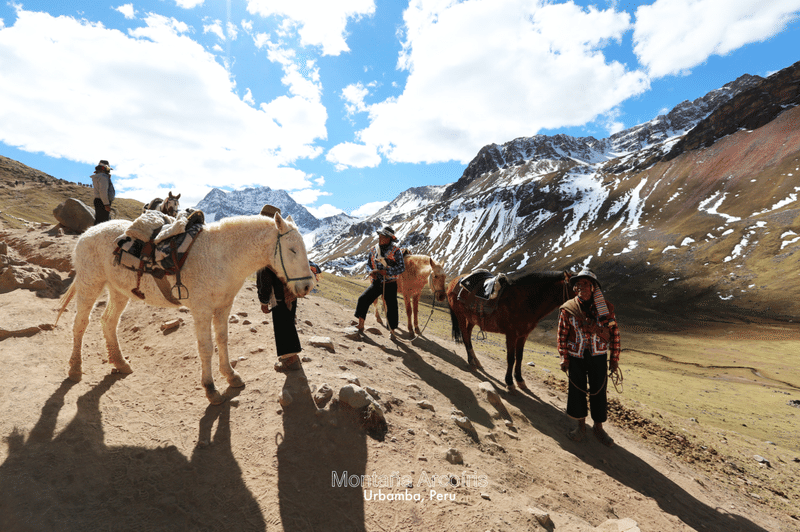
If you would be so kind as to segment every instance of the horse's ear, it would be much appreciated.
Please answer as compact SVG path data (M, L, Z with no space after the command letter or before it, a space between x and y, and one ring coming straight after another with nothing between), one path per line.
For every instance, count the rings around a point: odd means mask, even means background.
M180 199L181 195L180 193L176 196L175 197L176 200Z
M274 216L274 219L276 226L280 232L284 232L289 230L290 229L285 221L280 214L281 213L276 212Z
M289 215L286 217L286 221L292 223L294 223L294 220L293 220L291 215Z

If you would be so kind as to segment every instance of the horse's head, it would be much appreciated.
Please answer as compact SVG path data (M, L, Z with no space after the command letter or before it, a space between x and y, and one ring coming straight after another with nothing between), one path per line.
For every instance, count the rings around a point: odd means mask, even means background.
M169 195L167 199L163 201L160 210L165 214L169 216L175 217L179 210L179 199L181 194L174 196L170 190Z
M431 273L428 280L430 288L434 294L436 301L443 302L446 297L446 290L445 286L446 282L446 275L442 265L438 263L432 258L430 258Z
M297 297L303 297L309 293L314 286L314 277L311 271L303 238L290 216L285 221L277 211L273 217L278 233L275 254L273 258L273 269L281 279Z

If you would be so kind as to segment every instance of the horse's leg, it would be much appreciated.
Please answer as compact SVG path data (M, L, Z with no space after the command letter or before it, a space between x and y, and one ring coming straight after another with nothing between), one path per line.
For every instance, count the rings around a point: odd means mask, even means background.
M101 317L101 321L109 358L109 362L115 366L113 372L118 373L130 374L134 371L122 355L117 336L117 329L120 317L128 302L128 297L110 288L108 291L109 295L106 308Z
M415 330L412 326L412 319L413 307L412 309L413 296L409 293L405 293L407 294L403 294L406 313L407 315L407 329L410 334L414 334ZM419 333L419 329L417 328L415 333Z
M213 352L213 346L211 329L212 311L204 309L203 311L193 310L192 314L194 318L198 349L202 367L201 378L201 382L206 391L206 395L211 404L220 404L224 402L224 398L216 388L213 380L211 368L211 360Z
M69 364L68 378L75 382L80 382L82 378L82 341L90 320L91 312L95 301L102 291L103 286L102 282L99 286L81 283L75 285L76 295L76 315L73 324L73 349ZM79 283L77 278L72 282Z
M418 310L420 297L420 293L413 294L412 310L413 314L414 330L417 334L421 334L421 332L418 323ZM411 330L410 316L409 314L409 330Z
M380 315L379 310L379 302L382 301L382 298L377 298L374 303L375 314L376 320L377 320L379 324L383 325L383 322Z
M481 364L477 358L471 340L471 335L474 325L465 321L460 324L461 327L464 344L467 350L468 358L468 362L474 369L483 369Z
M516 344L514 377L518 385L521 389L528 390L527 386L522 378L521 367L523 357L524 347L528 336L522 336L517 339Z
M228 315L229 317L232 304L226 308L215 310L213 318L216 342L219 358L219 367L220 371L226 378L229 385L235 388L244 386L244 383L239 374L230 364L228 349Z
M516 352L517 338L511 332L506 335L507 359L507 371L505 377L505 382L509 390L513 390L515 387L512 377L512 371L514 367Z

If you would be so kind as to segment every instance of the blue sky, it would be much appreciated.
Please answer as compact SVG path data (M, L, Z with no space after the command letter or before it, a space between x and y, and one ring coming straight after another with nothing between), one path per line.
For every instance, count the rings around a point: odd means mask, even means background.
M87 183L99 158L111 161L118 195L146 201L169 192L182 193L182 206L193 206L214 187L230 190L256 186L284 189L319 218L340 212L366 216L410 187L454 183L481 147L539 133L602 137L656 117L684 100L696 99L745 73L766 76L800 60L800 0L656 0L651 2L506 0L157 0L105 2L101 0L34 0L0 5L0 154L66 180Z

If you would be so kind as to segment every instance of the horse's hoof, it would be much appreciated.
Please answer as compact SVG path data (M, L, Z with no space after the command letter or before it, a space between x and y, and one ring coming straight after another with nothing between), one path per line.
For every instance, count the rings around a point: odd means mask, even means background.
M82 379L82 372L78 370L70 370L68 373L68 379L76 383L80 382Z
M235 374L233 375L227 379L229 386L233 387L234 388L239 388L245 386L244 382L241 378L239 374Z
M133 373L133 370L129 364L125 363L119 365L112 368L112 374L129 374Z
M529 389L525 382L522 380L518 380L517 382L517 386L521 389L527 391L529 391Z
M417 335L421 335L421 331L419 327L416 327L415 326L414 331Z
M225 397L216 390L211 393L207 393L207 397L211 405L220 405L225 401Z

